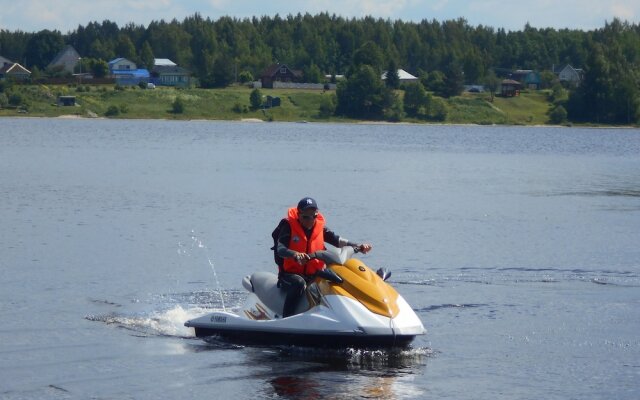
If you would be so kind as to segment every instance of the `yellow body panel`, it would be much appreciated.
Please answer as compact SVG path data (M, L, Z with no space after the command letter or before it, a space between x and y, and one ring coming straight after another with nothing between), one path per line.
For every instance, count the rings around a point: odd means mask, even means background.
M327 266L342 278L345 282L338 284L329 282L325 280L321 280L318 284L320 290L324 295L331 294L346 296L357 300L372 312L391 318L395 317L399 312L399 307L397 303L398 293L360 260L353 258L346 261L344 265L334 265Z

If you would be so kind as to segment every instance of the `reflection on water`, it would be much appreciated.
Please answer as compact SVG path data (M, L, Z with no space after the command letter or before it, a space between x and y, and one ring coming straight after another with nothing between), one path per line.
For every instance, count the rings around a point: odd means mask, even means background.
M259 377L265 381L266 395L277 395L288 399L351 398L365 398L392 399L421 397L423 390L412 382L415 375L422 375L428 357L433 354L430 348L375 350L351 349L330 350L298 347L280 347L247 352L249 364L263 366Z
M270 380L270 382L276 395L289 399L296 399L301 398L316 399L321 398L321 390L319 386L319 382L304 376L303 377L295 376L280 376Z
M291 361L314 362L336 367L348 369L362 369L395 368L400 369L423 365L428 357L433 354L430 348L414 348L410 347L406 349L397 348L385 349L357 349L353 348L337 349L325 349L291 346L282 346L275 351L264 353L265 360L278 361L284 360Z
M339 380L336 386L336 381L322 376L315 378L307 376L279 376L270 380L273 393L285 399L309 399L342 398L389 399L410 398L417 398L424 392L416 386L404 383L400 389L396 376L372 376L358 375L347 378L343 382Z

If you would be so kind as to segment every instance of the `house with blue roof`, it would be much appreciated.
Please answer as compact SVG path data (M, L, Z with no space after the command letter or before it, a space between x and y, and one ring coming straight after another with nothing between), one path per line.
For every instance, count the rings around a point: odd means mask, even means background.
M148 83L151 75L147 69L138 69L135 63L125 58L119 57L108 62L109 70L110 74L115 78L116 84L126 86L133 85L137 85L142 82Z
M108 66L110 74L113 74L114 71L126 71L138 69L135 63L123 57L119 57L112 60L108 62Z

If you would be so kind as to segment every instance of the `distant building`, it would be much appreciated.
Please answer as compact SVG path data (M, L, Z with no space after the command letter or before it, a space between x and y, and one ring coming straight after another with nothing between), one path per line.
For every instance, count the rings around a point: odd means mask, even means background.
M516 70L511 73L511 79L515 80L521 83L523 87L536 90L540 88L541 82L540 74L538 72L531 70Z
M71 46L67 45L57 54L47 67L48 69L57 67L61 67L62 70L71 73L73 73L75 67L80 60L80 56L78 52Z
M341 74L331 75L333 74L326 74L325 77L326 81L330 81L335 78L336 82L337 81L345 79L345 76Z
M510 97L519 96L521 87L521 83L515 80L510 79L506 79L501 82L501 87L500 92L503 97Z
M158 86L163 86L186 87L191 85L191 72L184 68L177 66L154 66L151 75L150 82Z
M0 56L0 68L4 66L6 64L12 64L13 62L8 59L4 57Z
M163 86L186 87L192 85L191 71L179 66L170 59L162 58L154 58L154 65L150 73L150 76L148 82L156 86Z
M486 89L485 89L484 85L478 84L472 84L470 85L464 85L464 89L466 92L475 93L481 93L485 92Z
M149 83L150 79L150 72L146 69L136 69L132 70L114 70L112 75L115 80L116 84L123 86L131 86L140 84L141 82L145 83Z
M560 81L566 83L575 87L579 86L583 78L583 70L581 69L575 68L568 64L564 66L555 67L557 66L553 65L552 70L556 75Z
M300 82L304 79L301 71L294 70L290 68L285 64L275 63L266 68L262 73L260 79L263 88L274 88L274 82Z
M150 72L146 69L138 69L135 63L125 58L119 57L108 62L110 75L115 79L116 84L124 86L141 84L141 82L146 83L150 82Z
M163 58L155 58L154 61L154 66L163 66L174 67L178 65L169 59Z
M74 96L59 96L57 102L58 106L75 106L76 104L76 97Z
M7 63L3 62L3 65L0 69L0 80L9 79L16 81L25 81L29 80L31 76L31 72L18 63Z
M120 57L112 60L108 62L109 73L112 74L116 71L127 71L136 70L137 68L135 63L125 58Z
M400 83L418 83L419 79L418 77L414 76L411 74L402 69L398 69L397 71ZM387 72L389 71L384 71L381 76L382 81L387 79Z

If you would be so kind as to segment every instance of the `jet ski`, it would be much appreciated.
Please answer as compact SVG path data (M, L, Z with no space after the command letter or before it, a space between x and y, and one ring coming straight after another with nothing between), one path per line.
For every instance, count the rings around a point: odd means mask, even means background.
M424 335L426 331L421 321L410 306L396 290L386 282L390 274L386 269L372 270L360 260L352 257L357 251L348 245L340 249L323 250L310 255L325 262L326 268L318 273L307 288L298 305L295 314L286 318L281 318L286 292L278 286L278 278L275 273L260 271L244 277L241 284L250 294L239 312L217 311L185 322L185 326L194 328L196 337L220 339L240 344L277 345L291 345L340 348L366 348L407 347L417 335Z

